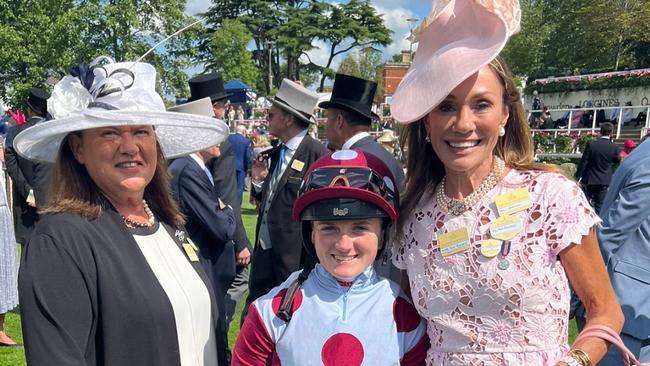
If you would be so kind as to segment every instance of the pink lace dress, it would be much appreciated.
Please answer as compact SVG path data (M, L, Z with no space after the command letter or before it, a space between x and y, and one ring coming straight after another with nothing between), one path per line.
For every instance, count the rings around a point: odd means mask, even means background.
M393 249L393 261L396 266L407 271L414 303L419 313L427 322L427 330L431 343L427 358L427 365L470 365L474 366L503 365L553 365L567 352L568 320L570 293L568 279L557 255L571 244L579 244L592 227L600 221L577 185L560 174L536 171L518 171L513 169L471 210L459 216L448 215L439 210L433 194L426 196L412 214L400 235L400 240ZM505 270L498 267L501 256L489 258L480 254L480 244L490 237L489 226L498 216L494 202L496 196L526 186L532 199L533 207L511 215L522 219L522 230L511 242L511 251L506 257L510 264ZM442 258L438 244L437 236L463 227L468 229L471 249Z

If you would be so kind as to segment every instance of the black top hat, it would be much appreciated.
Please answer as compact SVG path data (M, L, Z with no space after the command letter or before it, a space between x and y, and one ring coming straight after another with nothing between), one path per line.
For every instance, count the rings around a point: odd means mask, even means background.
M47 113L47 100L51 95L42 89L38 88L32 88L29 93L26 103L30 108L41 116L45 116Z
M214 102L225 99L233 94L225 91L223 79L221 73L211 73L197 76L189 80L189 84L191 96L188 100L189 102L207 97L210 97L211 101Z
M368 123L373 119L379 119L379 116L372 112L371 108L378 83L347 75L340 74L336 74L335 80L331 97L329 101L319 103L319 108L338 108L350 111L366 118Z

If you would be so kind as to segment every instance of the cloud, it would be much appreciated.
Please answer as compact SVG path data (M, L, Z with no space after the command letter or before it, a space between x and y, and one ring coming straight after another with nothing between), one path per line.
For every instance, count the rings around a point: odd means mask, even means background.
M383 49L385 58L389 58L393 55L399 53L403 50L408 50L410 43L407 39L410 33L408 18L420 18L410 10L402 7L394 8L390 9L377 5L377 3L387 3L390 1L374 1L373 4L377 10L377 12L383 16L385 26L393 31L393 35L392 36L393 42ZM415 50L417 45L413 45L413 50Z
M186 4L185 10L185 14L190 15L196 15L197 13L201 13L206 12L211 5L211 0L188 0Z

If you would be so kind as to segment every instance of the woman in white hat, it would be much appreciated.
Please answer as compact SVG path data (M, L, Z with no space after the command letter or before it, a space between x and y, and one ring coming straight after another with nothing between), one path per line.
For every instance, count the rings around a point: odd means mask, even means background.
M227 125L212 118L165 111L162 99L155 91L155 69L150 64L125 62L95 68L79 67L57 84L48 103L48 109L55 119L38 124L20 133L13 142L17 152L30 159L55 162L49 204L40 211L44 214L24 249L19 278L19 292L27 362L31 365L226 365L225 350L218 349L215 340L216 313L214 295L199 265L196 249L183 232L184 220L171 196L165 158L179 156L220 143L228 134Z
M592 365L606 353L608 342L596 337L581 338L569 348L567 336L569 316L570 282L588 309L588 325L603 324L615 333L621 330L623 318L603 264L594 229L600 220L577 185L550 167L534 163L531 139L519 95L508 70L498 55L510 35L518 30L520 13L518 0L434 0L433 12L422 24L416 59L393 97L392 114L398 122L408 124L404 130L408 151L406 186L398 224L399 240L394 249L394 264L405 271L415 306L427 322L431 344L427 359L430 365Z

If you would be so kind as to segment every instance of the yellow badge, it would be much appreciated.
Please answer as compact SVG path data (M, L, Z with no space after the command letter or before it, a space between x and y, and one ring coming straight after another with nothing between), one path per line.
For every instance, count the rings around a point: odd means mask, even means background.
M305 163L299 160L295 159L294 159L291 165L291 168L295 170L301 172L305 165Z
M438 241L441 253L443 257L451 255L468 250L470 247L470 241L469 234L467 228L462 228L457 230L443 234L438 236Z
M493 238L503 240L511 240L518 234L523 230L522 223L520 219L509 215L503 215L495 220L490 226L490 233Z
M499 254L500 250L501 252L502 241L493 239L487 239L481 243L480 250L481 254L486 257L490 258L494 257Z
M183 243L182 245L187 255L191 262L198 262L199 260L198 256L193 246L189 243Z
M499 215L506 215L514 213L525 210L532 207L532 198L529 192L526 188L520 188L513 191L500 195L495 198L495 203L499 213Z

